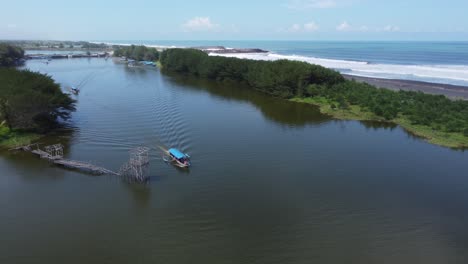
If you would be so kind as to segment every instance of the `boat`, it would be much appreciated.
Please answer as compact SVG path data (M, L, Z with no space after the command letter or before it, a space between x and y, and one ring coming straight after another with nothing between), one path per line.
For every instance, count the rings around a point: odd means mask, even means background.
M71 89L72 93L76 95L79 94L80 90L77 88L72 86Z
M190 157L188 154L185 154L179 150L174 148L170 148L172 149L167 150L168 158L166 159L167 158L163 159L167 162L171 162L176 166L183 168L187 168L191 166Z
M137 65L136 66L136 61L132 59L130 59L126 62L129 62L127 63L128 67L136 67Z

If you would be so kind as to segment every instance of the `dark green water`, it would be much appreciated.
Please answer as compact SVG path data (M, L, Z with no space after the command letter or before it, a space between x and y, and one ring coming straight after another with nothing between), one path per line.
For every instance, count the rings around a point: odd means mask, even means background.
M128 159L128 151L135 146L144 145L152 147L151 182L148 186L128 185L110 176L96 177L54 167L25 153L0 155L0 263L204 263L464 263L468 263L468 153L433 146L409 135L399 128L352 122L333 121L319 114L315 108L274 99L239 87L164 75L155 69L130 68L101 59L51 61L48 66L38 61L27 62L29 68L50 74L64 86L75 85L84 79L89 79L82 89L69 129L43 140L47 143L61 143L65 145L67 158L94 162L115 170ZM194 166L188 173L162 163L157 149L159 144L178 147L192 155Z

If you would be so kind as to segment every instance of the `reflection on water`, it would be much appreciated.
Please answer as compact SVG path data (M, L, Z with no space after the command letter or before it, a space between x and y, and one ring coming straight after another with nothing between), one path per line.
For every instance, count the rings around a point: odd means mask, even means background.
M253 105L264 114L265 118L283 125L294 126L303 126L307 124L318 124L331 120L320 113L317 108L309 105L293 103L283 100L266 96L260 92L256 92L240 84L229 82L223 82L221 83L208 80L184 76L169 74L173 81L183 88L191 90L208 91L210 95L229 101L233 100L238 101L247 102Z
M65 147L65 158L90 162L116 171L128 159L130 150L138 146L150 146L150 182L145 185L128 184L112 176L94 177L55 167L27 153L0 153L0 263L243 263L467 263L468 229L465 224L468 217L468 153L441 148L410 137L402 129L389 124L333 120L320 114L315 107L275 99L237 85L166 75L153 68L129 68L125 65L101 59L53 60L49 65L30 60L27 65L30 69L47 73L65 87L92 75L77 97L77 109L68 128L40 140L44 144L62 143ZM178 147L192 156L193 168L183 171L163 162L158 146Z
M391 131L397 128L399 126L393 123L384 122L370 121L361 121L361 122L366 128L376 130L387 129Z
M149 206L150 205L151 197L151 187L145 184L140 184L122 183L126 186L125 187L129 192L134 200L136 206L145 208Z

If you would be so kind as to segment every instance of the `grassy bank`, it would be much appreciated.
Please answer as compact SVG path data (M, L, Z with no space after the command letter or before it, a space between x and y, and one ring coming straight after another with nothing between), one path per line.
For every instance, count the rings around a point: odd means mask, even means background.
M3 149L8 149L20 146L29 144L38 139L42 136L39 134L25 132L15 131L10 131L4 124L0 124L0 148Z
M468 148L468 138L461 133L451 132L446 132L435 130L428 126L413 124L409 119L402 115L390 120L386 120L367 110L363 109L359 106L355 105L350 105L348 108L344 109L337 107L338 103L322 97L310 97L306 98L293 98L291 101L310 104L318 106L321 113L331 116L337 119L344 120L372 121L387 122L391 122L399 125L410 133L424 139L430 143L446 147L461 149Z
M156 66L160 69L164 68L163 67L160 61L159 60L155 62Z

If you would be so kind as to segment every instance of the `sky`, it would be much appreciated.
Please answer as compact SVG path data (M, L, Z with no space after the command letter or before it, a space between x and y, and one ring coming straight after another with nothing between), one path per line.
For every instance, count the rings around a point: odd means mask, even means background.
M103 41L108 40L354 40L468 41L468 0L462 0L287 0L271 0L267 1L239 0L232 1L208 0L189 1L175 0L166 1L158 0L107 1L89 0L70 1L62 0L20 0L10 1L2 0L1 7L3 12L0 18L0 39L38 39Z

